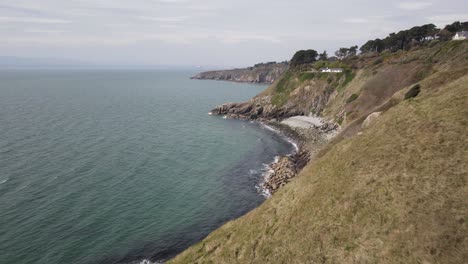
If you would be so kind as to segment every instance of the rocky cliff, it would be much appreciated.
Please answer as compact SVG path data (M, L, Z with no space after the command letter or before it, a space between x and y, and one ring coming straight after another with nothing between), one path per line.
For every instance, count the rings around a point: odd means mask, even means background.
M299 166L294 164L296 159L281 158L277 169L266 184L275 194L263 204L243 217L227 223L204 239L173 259L169 263L465 263L468 258L468 204L467 200L468 164L466 133L468 129L468 41L434 42L409 50L355 57L339 63L346 71L336 74L315 72L322 62L288 70L265 91L247 102L226 104L216 107L212 112L230 117L257 120L280 120L293 115L317 115L341 125L342 131L330 142L293 178Z
M278 78L287 70L288 66L286 62L279 63L273 62L263 63L257 64L252 67L235 69L228 70L210 71L200 73L192 77L192 79L213 80L218 80L239 82L260 83L272 83Z

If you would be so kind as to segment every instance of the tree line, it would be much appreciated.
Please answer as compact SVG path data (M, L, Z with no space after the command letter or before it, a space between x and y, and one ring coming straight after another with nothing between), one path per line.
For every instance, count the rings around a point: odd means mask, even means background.
M368 41L359 48L360 53L378 52L379 53L386 50L393 52L400 50L405 50L431 40L438 39L442 41L450 40L455 34L456 32L463 31L468 31L468 22L457 22L447 25L442 29L437 28L434 24L427 24L420 26L416 26L410 29L400 31L396 33L390 33L387 37L382 39L378 38ZM303 64L312 63L318 60L324 61L332 59L342 60L356 56L358 54L358 46L356 45L348 48L343 47L338 49L335 53L336 58L329 58L327 52L325 51L319 54L316 50L311 49L307 50L301 50L295 53L289 64L293 67Z
M367 41L360 49L361 53L374 52L380 52L387 50L392 52L411 48L411 47L419 45L424 42L436 39L444 41L449 40L454 36L456 32L461 31L468 30L468 22L458 22L458 21L448 25L442 29L437 28L434 24L428 24L421 26L417 26L407 30L403 30L396 33L389 34L386 38L382 39L377 38L377 39Z

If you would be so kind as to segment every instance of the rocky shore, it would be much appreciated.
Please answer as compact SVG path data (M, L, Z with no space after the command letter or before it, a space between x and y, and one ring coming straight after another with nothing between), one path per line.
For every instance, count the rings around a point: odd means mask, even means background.
M236 69L224 70L201 72L190 78L192 79L207 80L216 80L237 82L260 83L271 84L283 74L288 68L288 64L283 62L283 63L270 62L268 63L261 63L257 64L252 67L242 68Z
M265 177L264 181L261 185L264 194L271 195L294 178L300 171L311 159L314 155L339 129L339 125L316 116L310 116L309 112L305 112L303 107L293 105L275 106L272 102L271 96L267 95L259 95L246 102L234 103L226 103L218 106L211 110L210 114L217 115L221 115L226 118L248 120L262 123L278 131L296 143L298 149L293 154L281 157L274 163L270 167L270 171ZM321 104L316 104L319 109Z
M329 139L331 134L337 131L338 127L331 125L327 122L323 122L322 126L317 126L305 128L284 122L270 121L266 125L272 127L294 142L297 146L297 150L292 154L279 157L270 167L269 173L265 177L261 185L263 192L268 196L272 195L279 189L289 182L312 160L314 156ZM330 130L330 127L334 127L334 130Z
M246 102L236 103L226 103L218 106L210 111L210 114L217 115L221 115L226 118L239 119L260 122L278 131L293 141L294 141L298 148L293 154L280 157L277 162L271 164L269 173L265 177L264 181L261 185L263 192L269 196L293 179L307 164L318 150L324 145L339 128L338 124L326 121L319 117L306 116L303 110L292 107L277 107L271 104L271 98L268 96L258 96Z
M332 122L328 122L318 117L307 116L300 110L293 108L280 108L272 106L268 97L257 97L247 102L237 103L228 103L220 105L209 112L214 115L221 115L228 118L247 120L259 122L278 131L290 139L296 144L298 149L292 154L280 157L275 163L271 164L269 172L261 185L263 192L269 196L293 179L307 164L314 155L339 128L338 124Z
M213 114L226 116L228 118L248 120L253 120L263 122L269 122L272 120L282 120L289 117L296 116L302 116L307 114L303 109L295 107L281 106L280 107L276 106L271 103L271 96L258 96L251 99L249 101L237 103L227 103L220 105L209 111Z

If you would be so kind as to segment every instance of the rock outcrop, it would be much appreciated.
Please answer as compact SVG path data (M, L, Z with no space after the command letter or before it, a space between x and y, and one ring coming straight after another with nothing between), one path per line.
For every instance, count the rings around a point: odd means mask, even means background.
M212 80L218 80L239 82L260 83L272 83L282 75L286 71L288 67L288 63L281 63L271 62L269 63L265 63L257 64L252 67L227 70L211 71L199 73L191 78L193 79Z
M370 114L369 114L363 122L362 124L362 128L366 128L370 126L371 124L372 123L380 116L382 112L374 112Z
M291 156L285 156L281 157L278 161L271 166L272 172L262 185L263 188L269 191L270 194L272 194L287 183L296 176L299 171L309 162L310 156L309 152L305 151L302 151Z
M268 102L270 97L266 96L261 98L255 98L251 100L246 102L236 103L228 103L220 105L213 109L210 113L217 115L223 115L229 118L249 120L266 121L273 119L277 120L281 120L288 117L300 115L304 115L305 113L303 110L292 107L289 108L285 107L277 107Z

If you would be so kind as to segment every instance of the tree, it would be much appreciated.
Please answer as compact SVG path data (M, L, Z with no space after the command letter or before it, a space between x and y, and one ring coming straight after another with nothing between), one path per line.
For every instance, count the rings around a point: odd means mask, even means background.
M325 49L323 52L324 53L319 54L319 60L325 61L328 60L328 55Z
M335 55L341 60L348 58L357 54L358 46L356 45L357 46L352 46L349 48L341 48L335 52Z
M291 60L290 65L293 67L303 64L315 62L317 60L318 52L312 49L308 49L310 50L301 50L296 52Z
M337 56L339 60L343 60L347 56L349 49L347 48L341 48L335 52L336 58Z
M384 50L388 50L392 52L405 49L409 49L414 46L421 45L421 43L435 39L439 36L441 40L449 40L454 35L456 31L463 30L464 26L468 29L468 22L455 22L455 23L448 25L442 30L438 29L434 24L428 24L413 27L407 30L403 30L396 33L390 33L386 38L367 41L360 49L361 53L374 52L381 52Z
M348 52L347 57L356 56L357 54L358 47L356 44L355 46L351 46L348 50Z
M453 23L445 26L443 30L440 31L439 35L441 40L449 40L457 33L455 32L464 31L468 31L468 21L466 22L461 22L457 21Z

